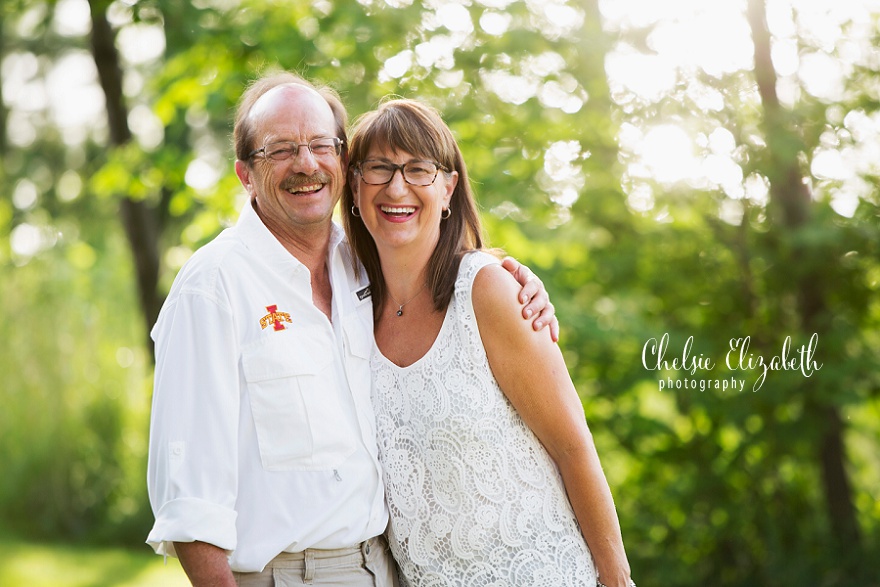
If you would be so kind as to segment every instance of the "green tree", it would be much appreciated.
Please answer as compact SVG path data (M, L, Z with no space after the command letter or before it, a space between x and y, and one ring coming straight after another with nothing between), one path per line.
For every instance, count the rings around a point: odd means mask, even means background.
M353 115L367 111L388 93L419 98L441 109L463 147L491 241L531 265L545 279L563 322L562 346L614 490L635 577L638 583L752 585L873 584L867 553L878 544L880 514L871 490L879 483L877 453L880 378L876 355L880 322L877 169L865 163L843 178L818 171L823 160L869 149L877 127L876 63L846 43L877 41L877 20L843 19L835 42L813 36L795 3L787 39L768 26L763 2L719 6L752 43L748 62L716 70L689 66L670 68L663 92L636 92L614 67L625 58L656 64L681 15L617 14L619 3L510 0L436 3L402 0L323 0L319 2L87 2L89 27L72 33L59 23L78 2L30 0L0 4L0 54L4 64L0 182L11 197L0 202L0 262L4 346L0 370L11 374L2 396L0 459L12 473L0 482L0 513L6 526L50 536L120 537L139 544L148 528L149 515L142 482L151 354L148 333L171 281L187 257L235 218L241 199L229 145L232 111L244 85L267 68L288 68L339 90ZM93 127L72 138L47 108L16 102L10 84L39 84L70 58L89 57L105 110ZM799 347L815 333L822 367L809 378L793 372L769 372L761 390L751 393L757 370L729 370L723 362L733 338L749 336L752 356L778 355L786 335ZM840 66L844 88L838 97L818 97L798 75L778 73L770 54L787 42L804 61L815 54ZM646 159L651 141L685 136L698 146L688 156L725 172L678 178ZM692 355L714 360L713 370L648 370L641 364L644 346L669 334L669 362L692 336ZM747 388L739 392L675 387L699 379L743 379ZM45 313L62 317L51 329L32 326ZM651 65L642 66L631 86L652 79ZM139 58L133 48L159 49Z

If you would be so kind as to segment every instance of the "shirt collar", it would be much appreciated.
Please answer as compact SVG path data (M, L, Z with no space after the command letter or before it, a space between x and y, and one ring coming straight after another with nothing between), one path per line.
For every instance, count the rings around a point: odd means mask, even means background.
M242 209L238 220L236 224L236 228L246 246L262 258L272 264L283 263L291 264L298 269L307 270L305 266L281 244L279 240L269 231L255 210L252 200L248 199ZM331 233L328 253L331 260L336 249L345 239L344 230L334 222L331 226Z
M336 249L345 239L345 233L343 229L334 221L331 226L331 231L329 247L328 251L331 258L333 254Z

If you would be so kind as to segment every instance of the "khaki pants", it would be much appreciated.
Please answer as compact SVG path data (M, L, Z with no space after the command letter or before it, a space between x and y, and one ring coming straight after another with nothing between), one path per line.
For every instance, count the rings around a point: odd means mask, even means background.
M303 585L319 585L339 587L398 587L397 568L383 535L364 542L357 546L333 550L308 549L298 553L281 553L270 562L261 573L233 573L239 587L285 587Z

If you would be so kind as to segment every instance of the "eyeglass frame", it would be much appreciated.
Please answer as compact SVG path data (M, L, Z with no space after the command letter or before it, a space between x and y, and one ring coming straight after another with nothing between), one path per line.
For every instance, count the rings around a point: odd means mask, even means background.
M355 169L365 184L376 186L390 184L398 170L399 170L403 179L407 184L419 187L427 187L434 184L440 171L449 173L449 170L438 162L430 160L416 160L408 161L402 164L396 164L380 159L367 159L357 163ZM429 163L435 166L436 170L430 183L426 184L417 184L409 181L406 176L405 169L408 164ZM371 183L366 180L363 173L362 164L373 161L381 162L389 167L393 168L387 181L379 183Z
M312 149L311 144L316 141L331 140L334 142L334 146L336 157L341 154L345 141L337 137L317 137L304 144L299 144L292 141L276 141L265 145L252 151L247 155L246 160L249 160L259 153L263 152L263 158L270 161L284 161L288 159L277 160L269 158L266 154L266 149L272 145L287 144L295 148L291 158L296 158L299 154L301 146L306 146L312 156L320 156L315 154Z

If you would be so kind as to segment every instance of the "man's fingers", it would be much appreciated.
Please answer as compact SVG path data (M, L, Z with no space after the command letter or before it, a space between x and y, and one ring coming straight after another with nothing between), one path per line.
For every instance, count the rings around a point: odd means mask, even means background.
M546 304L532 322L534 330L538 331L549 325L551 326L551 337L552 335L552 323L556 320L555 313L555 308L548 298ZM546 293L542 294L546 296Z
M549 301L548 295L544 289L542 283L537 278L533 277L525 283L520 294L520 302L526 304L523 309L523 317L528 318L542 310Z
M554 315L551 321L550 328L551 339L555 344L559 341L560 328L558 318Z
M502 261L502 267L511 273L515 273L521 265L516 259L510 256L506 256Z
M522 309L522 316L527 319L533 317L537 319L539 314L543 313L548 305L550 305L548 294L542 287L537 279L533 279L522 289L528 293L526 298L528 302Z
M555 314L555 308L549 300L549 296L541 280L526 266L522 264L513 257L507 256L502 261L502 266L513 275L522 288L519 297L521 303L525 304L522 311L522 315L526 319L534 317L532 324L534 329L538 331L548 326L553 343L559 341L559 322Z
M524 304L534 297L537 292L542 288L540 281L537 284L532 282L536 278L532 271L526 266L521 264L514 258L509 256L502 259L502 267L511 273L516 280L523 288L519 295L520 303ZM536 310L532 307L532 314ZM529 318L524 312L524 317Z

